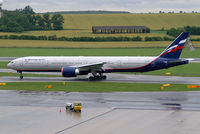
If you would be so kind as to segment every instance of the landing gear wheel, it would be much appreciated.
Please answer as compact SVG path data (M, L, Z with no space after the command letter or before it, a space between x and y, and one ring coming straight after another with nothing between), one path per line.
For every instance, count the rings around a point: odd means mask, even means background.
M104 80L108 77L105 75L101 77L103 78L102 79Z
M103 78L101 76L97 76L96 75L95 80L101 80Z
M23 76L20 76L20 79L23 79Z
M91 81L95 80L95 77L90 76L89 79Z
M107 78L104 74L104 76L98 76L92 77L94 76L89 77L90 82L91 81L100 80L105 80Z
M17 73L20 73L20 77L18 77L22 80L23 79L23 75L21 71Z

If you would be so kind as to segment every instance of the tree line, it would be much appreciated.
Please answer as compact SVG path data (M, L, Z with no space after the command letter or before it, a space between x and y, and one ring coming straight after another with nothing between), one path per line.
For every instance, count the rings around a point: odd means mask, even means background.
M51 15L47 13L45 14L36 14L30 6L27 6L23 9L18 9L14 11L10 11L4 10L3 12L3 16L4 17L0 18L0 31L3 32L20 32L34 30L62 30L63 28L64 18L63 16L59 14Z
M58 37L55 35L48 36L44 35L40 36L28 35L0 35L0 39L8 39L25 40L41 40L58 41L77 41L98 42L115 41L173 41L174 39L175 38L170 38L166 36L164 37L155 36L153 37L145 37L143 40L143 38L139 36L133 37L69 37L61 36L63 37Z
M184 26L186 27L172 28L167 31L167 34L174 37L178 36L181 32L189 32L190 35L200 35L200 27L194 26Z
M6 39L23 40L39 40L56 41L77 41L94 42L104 42L121 41L172 41L176 38L172 37L165 36L163 37L157 36L147 37L143 38L139 36L133 37L69 37L61 36L63 37L58 37L55 35L46 36L46 35L37 36L31 35L0 35L0 39ZM200 41L200 38L194 38L196 39L191 39L191 41Z

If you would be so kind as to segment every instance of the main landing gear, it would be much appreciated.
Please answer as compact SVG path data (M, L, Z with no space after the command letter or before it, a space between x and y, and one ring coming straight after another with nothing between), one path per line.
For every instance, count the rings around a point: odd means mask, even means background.
M104 74L103 76L90 76L89 79L90 81L101 80L105 80L107 78Z
M20 77L18 77L22 80L23 79L23 75L21 71L17 73L20 73Z
M107 78L106 75L104 75L101 73L100 72L98 76L96 72L92 72L93 76L90 76L89 79L90 81L101 80L105 80Z

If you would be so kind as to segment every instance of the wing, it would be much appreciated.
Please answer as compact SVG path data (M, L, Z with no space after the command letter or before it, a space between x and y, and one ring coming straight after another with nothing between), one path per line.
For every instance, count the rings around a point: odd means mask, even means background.
M88 64L77 66L77 68L81 71L91 71L89 72L94 71L102 71L103 69L102 68L105 63L106 65L106 62L100 62L98 63Z

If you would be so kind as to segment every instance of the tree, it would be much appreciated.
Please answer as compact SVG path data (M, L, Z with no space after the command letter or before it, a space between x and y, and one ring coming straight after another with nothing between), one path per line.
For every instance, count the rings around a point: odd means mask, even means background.
M146 33L150 33L150 28L148 27L146 27Z
M9 19L7 16L8 15L4 15L0 20L0 25L6 25L8 23Z
M27 6L21 11L21 13L26 14L35 14L35 13L32 8L33 7Z
M62 30L63 28L64 19L62 15L58 14L57 14L53 15L53 16L51 20L53 24L53 29L56 30Z
M49 30L51 30L52 29L51 24L51 22L50 15L46 13L46 14L43 15L43 17L45 24L45 28Z
M7 25L7 31L10 32L23 32L24 31L23 27L20 26L16 21L12 21L10 20Z
M174 28L172 28L168 30L167 33L168 35L176 37L182 32L185 32L185 29L183 28L176 28L178 29Z
M34 30L37 23L37 19L35 15L32 15L28 14L27 17L28 20L31 25L30 30Z
M44 29L45 25L44 19L38 14L36 17L39 28L40 29Z
M16 16L15 20L20 26L24 28L25 31L31 29L32 27L32 25L26 15L20 15Z
M18 9L14 11L9 11L5 10L4 13L3 17L0 18L0 31L9 32L16 32L32 30L48 30L52 29L57 30L62 30L63 28L64 19L62 15L58 14L54 15L51 19L50 14L46 14L42 15L40 14L36 14L30 6L27 6L23 9ZM10 25L9 27L8 24ZM12 25L9 24L14 24Z

